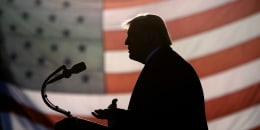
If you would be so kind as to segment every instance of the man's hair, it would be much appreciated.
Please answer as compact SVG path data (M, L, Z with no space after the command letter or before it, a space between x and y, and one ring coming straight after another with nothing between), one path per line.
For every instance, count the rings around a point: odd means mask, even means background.
M168 31L165 23L162 18L156 15L148 13L142 13L144 14L139 14L134 17L130 19L129 19L122 23L122 27L126 29L133 25L140 27L144 29L145 32L146 30L156 34L162 41L161 45L162 44L171 45L172 43L171 38Z

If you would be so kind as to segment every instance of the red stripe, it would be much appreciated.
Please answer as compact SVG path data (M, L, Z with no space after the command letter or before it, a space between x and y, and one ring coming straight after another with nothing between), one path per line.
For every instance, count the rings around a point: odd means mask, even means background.
M138 77L140 72L132 72L134 73L129 73L113 74L108 74L104 75L106 76L106 93L121 93L130 92L132 91L136 81Z
M226 116L228 115L239 111L258 104L260 103L260 82L257 82L259 83L246 87L248 88L229 94L230 95L225 95L218 98L215 98L206 102L206 110L207 120L210 121L217 118Z
M224 71L228 69L239 65L251 61L260 57L260 35L259 37L243 43L237 46L223 50L217 53L212 54L196 59L191 60L190 62L196 70L200 78L211 75L218 72Z
M240 0L222 6L220 7L205 11L201 13L196 14L187 17L172 21L168 21L167 24L169 31L170 34L173 40L175 40L190 36L196 34L210 30L224 25L235 21L256 13L259 12L260 8L260 1L258 0ZM116 50L127 49L125 45L124 46L124 41L126 37L126 31L124 30L117 30L113 31L106 31L104 32L105 50Z
M105 0L104 3L104 7L105 9L114 8L119 8L126 7L135 6L147 4L152 3L163 1L164 0L129 0L131 1L127 0Z
M230 3L220 7L214 9L208 10L204 12L184 18L169 23L168 26L170 30L170 33L173 39L178 39L192 35L206 31L210 30L214 28L222 26L228 23L230 23L248 16L258 12L260 11L260 1L258 0L237 0L237 1Z
M1 104L0 111L3 112L9 112L14 113L23 117L26 118L32 122L35 122L49 128L53 128L54 126L53 122L49 121L47 116L40 112L23 104L18 103L18 102L11 98L6 96L5 94L0 93L0 97L2 101Z
M189 61L195 69L200 77L200 78L214 74L228 69L248 62L258 58L260 57L260 37L255 38L257 39L253 39L245 42L237 46L230 48L196 59ZM131 92L140 72L132 72L134 73L113 74L106 74L106 84L107 92L110 93L114 93Z
M98 119L94 117L88 116L82 116L72 115L75 117L87 120L93 122L101 124L107 126L107 122L106 120ZM49 114L47 115L46 113L46 115L51 122L53 122L53 124L57 123L57 122L62 120L63 119L67 118L68 117L56 114Z
M249 130L260 130L260 125L256 127Z

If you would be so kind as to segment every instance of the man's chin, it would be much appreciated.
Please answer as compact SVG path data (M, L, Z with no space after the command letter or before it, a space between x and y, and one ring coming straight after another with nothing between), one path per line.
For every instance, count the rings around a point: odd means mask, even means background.
M134 59L130 54L129 57L131 60L135 60Z
M132 60L143 63L140 59L137 58L130 55L129 54L129 58Z
M130 54L129 57L131 60L135 60L137 59Z

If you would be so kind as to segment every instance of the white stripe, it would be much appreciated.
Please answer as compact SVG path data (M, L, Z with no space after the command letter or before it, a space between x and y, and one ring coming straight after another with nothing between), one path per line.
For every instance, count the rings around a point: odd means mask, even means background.
M254 128L258 126L260 126L260 104L253 106L244 110L226 116L209 122L208 123L209 130L249 130Z
M251 16L240 20L231 24L228 24L222 27L196 35L175 41L172 47L183 57L188 60L200 57L219 51L223 50L227 48L241 44L241 43L254 38L260 35L260 25L259 27L260 19L260 13ZM105 71L108 73L123 73L141 71L142 65L132 61L128 57L128 50L121 50L119 51L106 51L105 56Z
M168 0L166 1L156 2L154 3L137 6L126 7L120 8L110 9L106 9L104 12L103 19L104 19L103 23L105 31L106 30L115 30L120 29L120 24L125 20L134 16L139 13L143 13L148 12L160 15L160 16L166 20L171 20L180 18L188 16L197 13L221 6L230 2L233 2L233 0L198 0L194 1L172 0Z
M104 64L105 62L104 70L107 74L112 73L124 73L140 71L142 69L143 65L138 62L134 61L130 59L129 58L129 54L127 50L122 50L118 51L106 51L104 57Z
M218 97L223 96L227 94L232 93L239 90L244 89L244 88L257 83L260 83L260 72L259 74L260 68L260 58L257 59L251 62L233 68L208 77L201 79L202 87L203 85L205 99L208 100Z
M71 109L72 115L75 111L75 114L84 115L89 116L91 112L95 109L100 108L106 108L111 102L113 98L118 98L118 107L123 108L127 108L130 97L130 93L116 94L92 94L88 95L88 94L61 93L51 92L47 92L48 99L55 105L59 106L59 107L70 111ZM7 84L7 88L9 92L12 96L18 103L23 104L36 110L38 110L46 113L50 113L57 114L57 112L49 108L44 102L39 91L35 91L26 89L19 89L19 87L17 87L11 84Z
M61 108L71 112L73 116L78 115L91 116L91 112L95 110L96 109L103 108L107 108L107 107L111 102L113 98L117 98L118 100L118 107L121 108L127 108L130 97L130 93L118 94L93 94L89 95L85 94L75 94L59 93L47 92L48 98L53 104L58 106ZM24 92L31 100L36 106L37 104L37 109L45 113L48 113L57 114L58 112L51 110L53 109L48 108L46 104L45 105L39 93L34 91L28 90L24 90ZM24 102L22 102L26 104L28 103Z
M260 73L258 73L260 64L260 59L254 61L229 70L207 78L201 80L203 87L206 100L225 95L242 89L252 84L259 83L260 81ZM95 109L100 108L106 108L111 102L112 98L118 98L118 106L121 108L127 108L130 97L130 93L116 94L93 94L89 95L85 94L75 94L59 93L47 92L49 100L56 105L72 112L72 114L83 115L89 116L91 112ZM23 101L18 97L15 99L21 102L30 106L33 104L37 106L33 107L36 108L44 112L49 113L58 113L48 108L44 103L39 92L38 91L24 90L22 91L25 93L32 103L28 103L28 101ZM10 86L9 88L13 88L12 91L17 91L15 87Z

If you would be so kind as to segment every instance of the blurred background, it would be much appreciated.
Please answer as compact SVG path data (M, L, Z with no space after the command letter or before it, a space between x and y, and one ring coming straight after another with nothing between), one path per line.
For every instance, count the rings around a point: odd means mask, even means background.
M153 13L162 17L166 23L173 42L172 48L193 65L200 77L204 92L207 119L210 130L256 130L260 128L260 1L256 0L192 0L188 1L176 0L133 0L129 1L119 0L0 0L0 124L0 130L44 130L53 129L54 124L66 116L49 108L44 104L41 94L41 88L45 79L60 66L65 65L68 69L80 62L84 62L88 66L86 70L76 75L72 75L69 79L63 79L47 86L48 99L54 104L70 112L74 116L107 125L106 121L93 118L91 113L94 109L107 107L111 102L113 98L118 98L118 107L127 108L128 103L132 89L143 65L129 59L127 49L124 43L127 31L121 28L121 23L128 19L133 17L140 13Z

